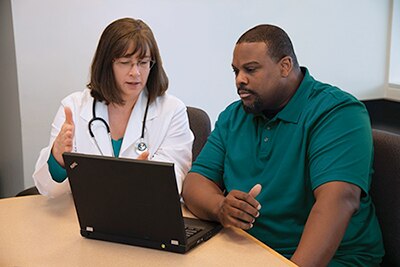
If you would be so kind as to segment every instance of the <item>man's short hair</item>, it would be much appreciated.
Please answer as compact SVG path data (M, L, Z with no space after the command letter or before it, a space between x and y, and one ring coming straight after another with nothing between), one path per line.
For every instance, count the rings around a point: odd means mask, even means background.
M238 40L236 44L245 43L260 42L264 42L268 47L267 51L270 57L276 62L277 62L286 56L290 56L293 60L293 64L295 67L299 67L296 55L291 41L289 37L286 32L282 29L276 26L268 24L261 24L250 29L243 34Z

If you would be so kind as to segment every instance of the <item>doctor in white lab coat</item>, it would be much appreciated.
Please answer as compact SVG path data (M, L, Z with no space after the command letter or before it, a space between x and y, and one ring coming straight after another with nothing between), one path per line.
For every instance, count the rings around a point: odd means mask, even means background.
M72 94L63 99L52 125L49 145L41 150L33 176L36 186L40 193L49 197L54 197L71 192L67 176L62 179L54 177L54 167L63 170L64 165L62 153L73 151L81 153L112 156L116 154L120 157L155 160L174 163L178 188L181 193L182 181L191 167L193 135L190 129L185 105L178 99L166 93L168 86L168 79L162 67L161 60L156 42L150 28L142 21L128 18L113 21L104 31L100 39L93 61L91 69L91 79L86 90ZM94 116L92 108L95 101L95 116L104 119L109 126L112 140L110 140L105 124L97 120L93 122L91 128L95 138L91 137L88 127L89 122ZM148 149L143 153L137 150L137 145L141 137L143 125L144 131L143 139ZM119 142L120 148L119 153L114 146ZM145 113L148 104L147 115Z

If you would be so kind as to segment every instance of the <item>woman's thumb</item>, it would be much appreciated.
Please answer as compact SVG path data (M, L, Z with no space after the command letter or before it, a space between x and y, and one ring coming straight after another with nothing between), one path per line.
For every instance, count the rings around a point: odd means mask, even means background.
M64 107L65 117L65 122L73 125L74 124L73 119L72 112L70 108L68 107Z

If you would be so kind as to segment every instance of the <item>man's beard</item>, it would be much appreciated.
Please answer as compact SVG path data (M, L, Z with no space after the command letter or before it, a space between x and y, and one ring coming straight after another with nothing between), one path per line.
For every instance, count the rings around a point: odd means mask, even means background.
M245 112L247 113L251 113L256 114L260 113L263 111L263 107L261 99L259 96L259 95L253 93L254 101L254 102L249 105L245 105L243 101L242 102L243 107Z
M241 84L239 88L238 87L237 92L240 96L240 91L244 91L250 94L254 97L254 102L249 105L245 105L243 100L242 103L243 107L246 113L251 113L256 114L262 112L263 108L262 101L259 95L250 89L246 88L245 86Z

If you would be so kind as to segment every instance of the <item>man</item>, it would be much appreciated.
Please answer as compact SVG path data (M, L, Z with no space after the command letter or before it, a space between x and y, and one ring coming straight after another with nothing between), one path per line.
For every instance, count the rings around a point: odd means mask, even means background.
M283 29L270 25L259 25L249 30L240 37L234 49L232 66L235 74L237 90L241 100L231 104L220 115L214 129L201 153L194 164L183 185L183 197L189 209L200 218L218 221L225 227L237 227L245 230L300 266L378 266L384 253L381 234L369 193L373 160L372 137L368 114L363 104L350 95L333 86L316 81L304 67L299 67L291 41Z

